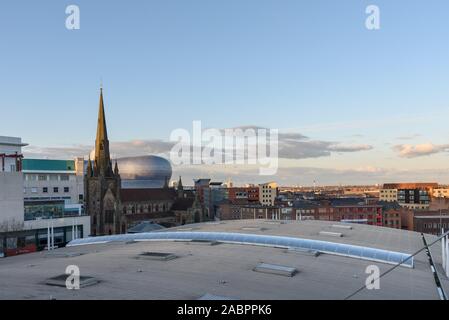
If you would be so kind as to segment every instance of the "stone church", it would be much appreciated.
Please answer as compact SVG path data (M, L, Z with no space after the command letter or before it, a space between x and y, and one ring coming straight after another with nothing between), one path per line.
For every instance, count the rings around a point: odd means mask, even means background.
M180 177L177 189L169 188L168 183L162 188L148 189L122 189L119 169L116 161L114 167L111 161L104 108L103 93L101 88L100 96L96 139L95 144L95 156L93 160L89 158L84 183L85 193L85 210L91 217L91 231L93 236L120 234L126 233L128 229L143 221L149 221L167 226L171 226L196 222L201 222L205 220L205 208L198 200L193 191L184 190Z

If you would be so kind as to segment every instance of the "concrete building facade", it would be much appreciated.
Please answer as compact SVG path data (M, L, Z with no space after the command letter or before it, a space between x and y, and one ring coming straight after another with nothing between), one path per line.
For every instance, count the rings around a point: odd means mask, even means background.
M278 187L277 183L273 182L267 182L269 183L260 184L259 187L259 201L262 205L267 206L273 206L278 193Z
M0 232L7 231L14 226L23 224L24 218L23 182L22 172L0 172Z
M21 171L23 154L22 156L22 147L28 145L21 142L21 138L15 137L0 136L0 232L10 230L11 228L15 228L23 223L24 219L23 183L23 176Z
M77 158L73 160L26 159L23 160L24 185L23 189L25 205L25 212L26 220L32 220L36 218L42 217L47 214L53 213L53 217L63 217L64 215L79 214L83 212L84 188L84 158Z
M21 149L23 147L28 145L22 142L21 138L18 137L0 136L0 172L21 172L21 162L23 157Z

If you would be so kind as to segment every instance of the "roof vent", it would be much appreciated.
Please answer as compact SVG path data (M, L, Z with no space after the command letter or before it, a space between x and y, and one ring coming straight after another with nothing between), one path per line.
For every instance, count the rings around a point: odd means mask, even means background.
M332 228L337 228L351 230L353 229L353 227L349 225L345 225L335 224L330 227Z
M298 271L296 268L292 267L271 264L265 263L260 263L260 264L256 266L253 270L254 271L264 273L280 275L289 277L293 277Z
M242 227L241 230L250 231L264 231L268 229L262 227L256 226L245 226L247 227Z
M58 276L47 279L45 282L46 285L53 286L63 287L66 288L66 281L70 275L64 274ZM80 288L85 287L97 284L99 283L99 281L93 277L87 276L80 276L79 280Z
M266 220L262 222L265 222L263 223L272 224L279 225L287 223L285 221L275 220Z
M220 296L207 293L197 299L198 300L239 300L239 299L231 297Z
M294 253L303 255L312 256L316 257L320 255L322 253L319 251L310 249L294 248L288 248L286 252L290 253Z
M197 229L199 228L189 227L180 227L182 228L177 228L176 231L192 231Z
M320 231L319 234L321 236L338 237L343 237L343 234L341 233L336 232Z
M185 243L188 244L197 244L208 245L212 246L220 244L220 242L211 240L192 240Z
M67 258L76 257L86 254L83 252L53 252L51 251L45 254L46 259L47 258L53 258L51 257L60 258Z
M178 258L178 256L172 253L156 252L143 252L137 256L137 259L155 260L160 261L167 261L172 260Z

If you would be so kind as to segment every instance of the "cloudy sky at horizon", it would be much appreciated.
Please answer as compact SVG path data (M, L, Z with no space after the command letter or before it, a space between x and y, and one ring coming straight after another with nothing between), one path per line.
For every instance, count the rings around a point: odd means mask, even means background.
M208 176L218 180L230 178L238 183L277 180L282 184L311 185L315 180L319 184L367 184L397 181L436 181L449 184L449 44L446 40L449 32L449 3L445 0L431 0L424 2L397 1L263 0L230 0L224 1L186 0L114 2L77 0L81 13L81 30L70 31L65 28L65 9L72 1L51 0L40 2L19 0L0 3L0 89L0 113L4 115L0 135L21 137L30 145L23 150L27 157L64 159L88 155L94 146L100 81L104 86L106 113L113 157L152 154L167 156L173 144L168 140L174 129L182 128L191 132L193 121L200 120L205 128L259 127L279 129L280 169L275 177L259 176L254 168L247 166L192 166L174 167L174 176L182 175L188 179ZM365 8L370 4L379 5L381 17L381 30L371 32L365 28Z

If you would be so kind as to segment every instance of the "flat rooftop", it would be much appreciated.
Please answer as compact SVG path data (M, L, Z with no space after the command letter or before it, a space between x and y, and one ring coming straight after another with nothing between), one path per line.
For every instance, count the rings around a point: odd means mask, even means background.
M198 299L204 296L215 296L234 299L343 299L364 285L368 275L364 272L369 265L377 265L382 273L390 268L392 264L326 253L315 254L301 250L290 250L284 247L252 245L206 240L184 240L130 241L121 236L104 238L116 240L105 243L78 245L60 249L0 259L0 299ZM297 239L315 240L412 254L423 247L423 239L419 233L373 226L344 224L351 227L335 227L341 223L318 221L293 221L285 223L263 220L238 220L195 224L165 230L161 232L190 233L229 234L237 239L237 234L275 236ZM363 290L351 299L430 299L436 300L440 299L426 253L422 252L413 258L413 268L400 266L380 280L380 290ZM78 265L82 276L94 278L99 283L76 290L45 284L49 279L63 275L68 265ZM441 272L441 247L439 242L430 249L444 288L448 293L448 280ZM426 242L430 243L437 238L426 234ZM87 243L101 238L82 240ZM337 238L331 234L341 233Z

